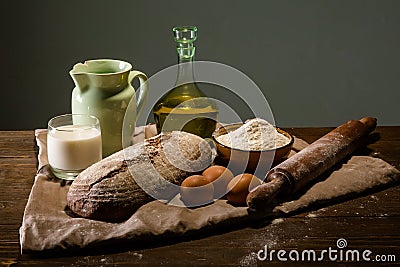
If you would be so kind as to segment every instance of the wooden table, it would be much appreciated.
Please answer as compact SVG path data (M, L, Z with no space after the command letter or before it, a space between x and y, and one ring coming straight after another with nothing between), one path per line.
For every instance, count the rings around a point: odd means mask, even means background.
M400 260L400 212L399 208L400 198L400 186L396 186L341 203L329 206L320 210L308 212L291 217L245 226L240 226L209 233L207 236L199 236L171 241L167 240L156 244L133 244L129 249L107 248L97 251L86 251L80 255L73 255L48 253L42 256L28 255L20 255L19 236L18 232L37 166L37 151L33 131L2 131L0 135L0 179L1 183L0 198L0 265L8 266L16 263L20 265L80 266L131 265L136 264L154 266L226 265L241 266L253 266L267 264L283 264L275 257L273 261L259 261L256 253L267 245L269 249L290 251L295 249L301 252L305 249L319 251L330 248L337 249L336 243L339 238L344 238L347 242L347 248L362 251L369 249L374 253L370 256L382 254L390 261L390 255L394 255L398 264ZM371 151L364 151L385 160L400 170L400 126L398 127L378 127L377 131L381 137L379 141L368 146ZM332 129L330 128L296 128L286 130L310 143ZM386 265L378 262L369 262L376 266ZM310 265L305 260L302 265Z

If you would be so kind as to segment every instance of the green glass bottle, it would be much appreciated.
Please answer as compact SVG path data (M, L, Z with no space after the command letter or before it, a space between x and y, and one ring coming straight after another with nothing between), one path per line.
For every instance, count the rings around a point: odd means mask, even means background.
M169 132L175 130L179 130L192 133L204 138L210 138L215 129L218 115L218 107L215 101L207 97L198 87L194 81L193 62L195 52L195 48L193 44L197 37L197 28L193 26L185 26L183 27L177 27L173 28L174 38L177 43L178 60L179 60L177 80L176 79L175 87L160 98L153 108L154 117L158 133L163 132Z

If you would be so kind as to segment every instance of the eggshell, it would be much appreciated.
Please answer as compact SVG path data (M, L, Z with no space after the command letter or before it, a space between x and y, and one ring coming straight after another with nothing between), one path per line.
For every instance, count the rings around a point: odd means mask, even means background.
M255 176L251 174L245 173L246 174L242 174L238 175L232 179L229 183L227 187L228 192L227 194L227 198L230 203L241 205L246 204L246 198L249 192L250 191L257 186L263 183L262 182L261 180Z
M232 180L234 176L230 170L225 167L217 165L214 165L204 170L203 175L207 179L209 183L213 183L214 187L214 198L220 198L224 196L228 191L226 190L227 188L228 183Z
M188 177L182 182L180 190L181 198L185 205L191 207L204 205L209 203L213 201L214 192L214 188L213 184L209 182L207 178L201 175L193 175Z

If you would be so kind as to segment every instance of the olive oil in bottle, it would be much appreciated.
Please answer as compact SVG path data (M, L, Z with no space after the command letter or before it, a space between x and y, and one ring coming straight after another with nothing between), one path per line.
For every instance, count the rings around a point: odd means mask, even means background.
M160 98L153 108L154 117L158 133L163 132L169 132L175 130L190 132L204 138L210 138L215 129L218 115L218 107L215 101L207 97L198 87L194 81L193 66L193 60L195 52L195 48L193 44L197 37L197 28L192 26L187 26L183 27L177 27L173 28L174 38L177 43L178 60L179 60L177 80L175 87Z

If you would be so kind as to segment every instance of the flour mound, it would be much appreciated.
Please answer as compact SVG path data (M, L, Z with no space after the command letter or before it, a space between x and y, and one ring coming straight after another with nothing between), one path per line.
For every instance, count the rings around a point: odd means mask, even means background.
M254 118L245 122L242 126L235 130L226 134L220 136L216 138L218 142L226 146L231 147L236 149L247 150L265 150L274 149L285 145L289 143L290 139L285 136L277 131L275 127L265 120L260 118Z

